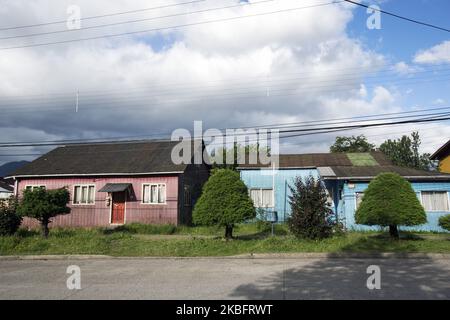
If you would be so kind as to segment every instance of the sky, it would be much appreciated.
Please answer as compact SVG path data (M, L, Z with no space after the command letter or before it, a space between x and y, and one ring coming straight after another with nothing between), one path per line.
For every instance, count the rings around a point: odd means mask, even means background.
M357 5L330 0L253 0L242 2L235 0L132 0L69 0L0 0L0 142L22 142L123 137L164 138L177 128L193 129L193 120L203 121L203 129L286 123L405 112L417 110L450 107L450 33L401 20L381 14L380 29L369 29L366 21L373 15ZM336 135L366 135L370 141L378 145L387 139L393 139L417 129L422 137L422 152L433 152L450 138L450 122L444 122L352 130L344 132L286 139L281 140L281 153L327 152ZM386 0L362 2L378 5L381 9L450 29L448 17L450 2L446 0ZM15 160L32 160L37 156L25 156L46 152L50 147L0 148L0 164ZM81 29L70 29L75 25L66 22L73 4L80 9ZM50 22L62 22L24 28L7 28L40 24ZM104 37L124 33L128 35ZM105 17L97 16L122 13Z

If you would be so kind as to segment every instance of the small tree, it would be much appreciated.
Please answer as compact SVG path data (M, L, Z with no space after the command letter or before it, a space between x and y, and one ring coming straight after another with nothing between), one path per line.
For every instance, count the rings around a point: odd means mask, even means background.
M70 198L69 191L65 188L53 190L47 190L44 188L37 188L33 190L24 190L23 197L19 204L17 211L20 215L37 219L40 222L43 236L47 239L49 232L48 225L53 217L64 214L70 213L71 209L67 205Z
M288 224L289 228L294 235L300 238L318 239L327 237L331 235L333 225L330 221L333 214L332 210L327 206L327 197L325 189L320 180L316 180L312 175L303 179L299 177L295 178L294 186L290 188L292 194L289 198L292 212L291 216L288 220Z
M370 182L368 187L363 196L362 201L355 214L355 221L359 224L370 225L389 226L389 230L391 237L397 239L399 238L398 225L412 226L427 223L426 214L423 208L409 182L399 175L394 173L381 173L375 179Z
M330 148L330 152L335 153L351 153L366 152L370 152L375 150L375 145L368 142L367 138L363 134L358 136L353 136L349 137L341 136L336 137L335 142Z
M0 235L11 235L15 233L19 227L21 223L22 219L16 212L17 206L17 200L14 196L6 200L0 200Z
M216 169L206 183L203 188L202 194L195 206L193 213L193 220L195 224L204 225L213 225L225 227L225 238L230 239L232 235L234 224L242 222L246 220L254 218L256 215L252 200L250 199L246 185L241 181L239 173L229 169Z
M439 219L439 226L446 230L450 231L450 214L447 215L443 216L442 215Z

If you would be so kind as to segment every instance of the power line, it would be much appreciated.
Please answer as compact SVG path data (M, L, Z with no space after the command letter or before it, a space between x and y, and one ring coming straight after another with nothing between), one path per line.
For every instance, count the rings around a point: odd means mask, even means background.
M355 128L366 128L378 126L387 126L399 124L420 123L450 120L450 113L444 113L446 114L430 115L419 115L427 117L422 118L390 122L374 123L340 126L331 126L315 128L307 128L283 130L279 130L279 134L288 133L297 133L293 135L280 136L280 139L282 139L307 135L320 134L331 132L336 132L354 129ZM81 142L67 143L59 143L51 142L49 143L40 143L22 144L18 143L12 144L0 144L0 148L21 147L50 146L67 145L75 145L86 144ZM95 144L102 144L120 142L118 141L96 141ZM127 142L142 142L146 140L133 140ZM169 141L169 139L161 139L161 141ZM246 135L248 133L242 133L242 135ZM119 141L122 143L126 141ZM373 119L369 121L375 121Z
M152 89L158 89L159 93L161 88L179 88L189 90L200 88L212 88L221 86L225 83L232 83L237 86L242 87L243 80L248 80L247 83L254 83L256 79L260 83L288 81L298 79L304 79L308 80L316 76L317 70L309 70L311 71L294 72L275 74L271 76L265 75L260 75L218 79L202 81L190 81L188 85L184 82L169 82L137 87L128 88L126 92L128 97L130 92ZM369 74L369 78L378 78L377 73L397 73L393 67L398 63L388 63L383 65L384 68L380 70L364 71L363 76L359 70L366 70L381 67L381 65L377 65L361 67L336 68L319 70L323 73L333 73L333 76L352 76L367 79ZM33 101L40 99L47 99L51 96L58 98L70 97L72 100L75 92L53 92L45 93L22 94L19 96L11 96L3 97L2 101L25 99L33 99ZM91 96L109 95L118 91L123 90L123 86L109 89L99 90L80 89L84 97ZM424 73L442 71L449 71L450 69L440 67L449 65L446 63L428 65L429 70L416 70L408 72L406 75L414 75L420 73ZM283 77L292 75L305 75L302 77L298 77L291 79L282 79ZM343 73L339 73L339 71L349 71L356 70L355 72Z
M179 13L166 15L140 19L118 22L111 23L99 25L90 26L79 29L67 29L55 31L43 32L31 34L19 35L14 36L0 37L0 40L6 40L20 38L30 37L62 33L82 31L93 29L109 27L119 25L149 21L161 19L181 16L202 13L221 10L228 9L250 5L254 5L276 1L274 0L261 0L263 1L244 3L240 2L240 3L233 5L219 7ZM206 1L202 0L200 1Z
M374 118L376 119L359 120L362 121L376 121L381 119L378 117L401 115L419 113L426 113L415 116L424 116L435 115L439 113L428 113L432 111L450 110L450 106L445 107L433 108L428 108L416 110L398 112L366 115L349 117L333 118L296 122L260 125L258 126L244 126L224 128L220 128L219 130L234 129L247 129L251 128L258 129L265 129L287 127L296 125L296 126L313 124L318 125L328 125L334 121L349 120L350 123L352 120L370 118ZM169 132L161 133L156 133L144 135L120 136L104 138L78 139L53 140L39 141L27 141L17 142L19 141L0 142L0 145L15 144L30 144L42 142L49 143L56 143L85 142L93 142L101 140L109 140L130 139L154 136L168 136L172 133ZM396 119L398 117L392 117L392 119Z
M89 20L108 17L128 14L148 11L167 8L172 7L196 3L200 2L204 2L207 0L194 0L192 1L172 4L153 7L138 9L107 14L99 15L84 17L79 19L80 21ZM47 22L35 24L25 25L20 26L4 27L0 28L0 31L11 30L21 29L25 28L38 27L58 24L67 23L67 19L61 20L51 22Z
M259 92L232 92L215 94L180 97L179 98L159 100L156 95L150 96L134 97L130 97L123 99L111 97L111 99L99 102L84 100L80 96L80 104L86 105L85 113L97 109L102 109L107 108L109 111L122 109L125 107L128 109L149 109L157 107L165 107L176 106L181 103L192 104L199 101L206 102L217 102L236 99L243 100L267 99L282 98L293 96L303 96L305 93L310 94L315 91L335 93L342 92L346 92L355 84L342 82L333 86L310 86L298 88L294 88L272 89L270 96L267 96L266 90ZM43 102L39 104L33 104L33 106L25 105L23 103L15 104L10 103L6 105L8 107L1 108L4 115L12 113L26 112L28 113L34 111L43 112L47 111L56 112L65 112L73 110L74 97L72 100L57 103L55 100L52 104ZM408 79L402 80L402 82L390 82L391 84L400 85L408 85L422 83L442 82L450 79L450 78L436 78L417 81ZM365 88L375 88L379 84L373 84ZM197 107L197 104L191 107Z
M316 7L320 7L334 4L343 2L345 0L340 0L340 1L314 5L284 9L279 10L260 13L218 19L208 20L197 22L176 25L149 29L129 32L110 34L98 36L75 39L66 40L50 42L39 43L26 45L6 47L0 47L0 50L10 50L14 49L36 47L77 42L85 41L90 40L95 40L107 38L117 37L147 33L158 31L162 31L206 24L221 22L231 21L248 18L254 17L265 16L273 14L283 13L301 10Z
M271 89L277 86L308 83L308 89L311 85L332 83L334 88L336 82L342 84L344 80L349 82L364 79L365 83L371 80L391 79L393 75L383 74L386 72L396 73L394 70L379 71L383 75L377 75L378 72L365 73L364 75L359 73L349 73L333 75L332 79L328 80L314 79L315 77L320 78L319 74L315 76L303 76L277 79L273 79L265 77L255 81L235 82L222 89L223 83L197 85L193 84L176 86L162 85L157 85L134 88L127 89L125 98L129 100L131 92L135 96L141 92L152 97L159 96L166 94L172 95L185 92L191 94L200 91L213 90L216 88L221 92L235 90L242 90L262 88L267 88ZM68 99L73 102L74 92L67 94L58 94L53 97L40 95L33 95L9 96L2 98L2 102L11 101L20 103L25 100L33 99L33 103L42 100L46 101L51 98L55 101L61 99ZM433 69L429 70L423 70L411 71L407 76L415 76L419 75L421 77L409 78L401 78L394 81L408 81L422 79L431 75L435 77L449 75L450 67L438 70ZM119 88L115 90L87 91L81 91L83 98L94 98L114 95L115 99L123 88ZM436 71L442 72L436 75ZM308 80L301 82L299 80ZM429 75L428 73L434 73Z
M352 4L366 8L369 8L375 11L389 15L397 18L417 24L440 30L443 31L450 32L450 29L449 29L432 24L420 21L406 17L390 12L372 7L371 6L356 2L357 1L347 0L343 0L345 1Z
M402 135L411 133L411 130L404 130L402 131L391 132L387 132L380 134L364 134L365 137L369 138L373 137L377 137L391 135ZM0 157L20 157L41 156L46 153L36 153L34 154L0 154ZM296 142L295 145L301 145L315 143L329 143L329 139L325 140L308 140L308 142ZM437 137L441 138L443 135L436 136L438 135L424 135L426 136L421 135L420 138L423 139L437 138ZM417 129L421 132L430 130L434 130L439 127L435 126L433 127ZM122 151L136 151L136 149L126 149ZM84 152L83 154L93 154L88 152ZM98 151L94 153L103 152L107 152L105 151ZM369 129L377 129L374 127L372 128L366 128ZM109 151L112 152L118 152L116 151ZM141 150L146 150L144 149L138 149ZM392 126L397 126L396 124ZM332 131L328 133L333 133ZM441 145L441 143L438 144Z

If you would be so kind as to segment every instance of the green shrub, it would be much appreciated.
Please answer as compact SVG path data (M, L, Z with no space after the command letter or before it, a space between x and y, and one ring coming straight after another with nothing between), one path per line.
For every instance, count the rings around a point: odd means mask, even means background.
M213 225L225 227L225 236L227 239L232 237L232 233L234 224L242 222L249 219L255 218L256 214L252 200L250 199L246 185L241 181L239 173L229 169L217 169L205 184L203 188L202 194L196 204L193 213L193 221L195 224L213 226Z
M320 181L311 176L304 179L299 177L295 179L294 186L290 188L292 194L289 198L292 212L291 216L288 220L289 229L297 238L319 239L329 237L332 232L333 224L330 219L333 214L332 210L328 206L326 192Z
M450 231L450 214L447 215L443 216L442 215L439 219L439 226L446 230Z
M24 190L22 199L16 211L22 216L25 216L36 219L41 223L42 235L47 239L49 232L48 224L51 223L51 218L59 215L71 213L71 209L67 205L70 199L69 191L65 188L53 190L47 190L44 188L39 188L32 190Z
M0 200L0 235L4 236L5 235L11 235L15 233L18 229L21 223L22 219L16 212L17 205L17 201L15 198L11 198L7 200Z
M355 214L355 221L359 224L370 225L389 226L389 229L391 237L398 239L398 225L411 226L418 225L426 223L426 214L422 206L409 182L399 175L394 173L381 173L375 179L370 182L368 187L363 196L362 201Z

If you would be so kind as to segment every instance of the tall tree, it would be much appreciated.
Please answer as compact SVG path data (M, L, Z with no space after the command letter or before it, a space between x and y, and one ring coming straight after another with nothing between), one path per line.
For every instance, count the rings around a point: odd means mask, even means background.
M67 205L70 198L69 191L65 188L53 190L47 190L44 188L37 188L33 190L24 190L22 198L17 209L18 214L36 219L40 222L42 230L42 235L46 238L48 237L49 231L48 225L53 217L64 214L70 213L71 209Z
M243 222L249 219L255 218L256 212L251 199L248 194L248 190L245 184L240 180L240 176L238 172L228 169L215 169L212 175L206 183L203 188L202 194L196 204L193 213L193 220L195 224L225 227L225 238L228 239L232 238L233 227L237 223Z
M370 152L375 150L375 145L368 142L367 138L363 134L358 136L353 136L349 137L341 136L336 137L335 142L330 148L330 152L335 153Z
M257 156L263 152L270 156L270 148L264 146L264 148L258 144L252 144L243 146L236 143L234 143L233 148L219 148L213 151L211 155L213 162L212 167L215 169L229 169L234 170L237 168L241 161L245 161L247 164L250 160L249 155L252 151ZM239 159L243 154L246 159ZM232 162L228 161L228 159L232 159Z
M404 135L400 138L396 140L389 139L382 143L379 149L396 165L418 169L425 170L430 170L435 167L433 163L430 159L430 154L426 153L420 154L419 150L421 143L420 137L418 132L412 132L411 137Z

